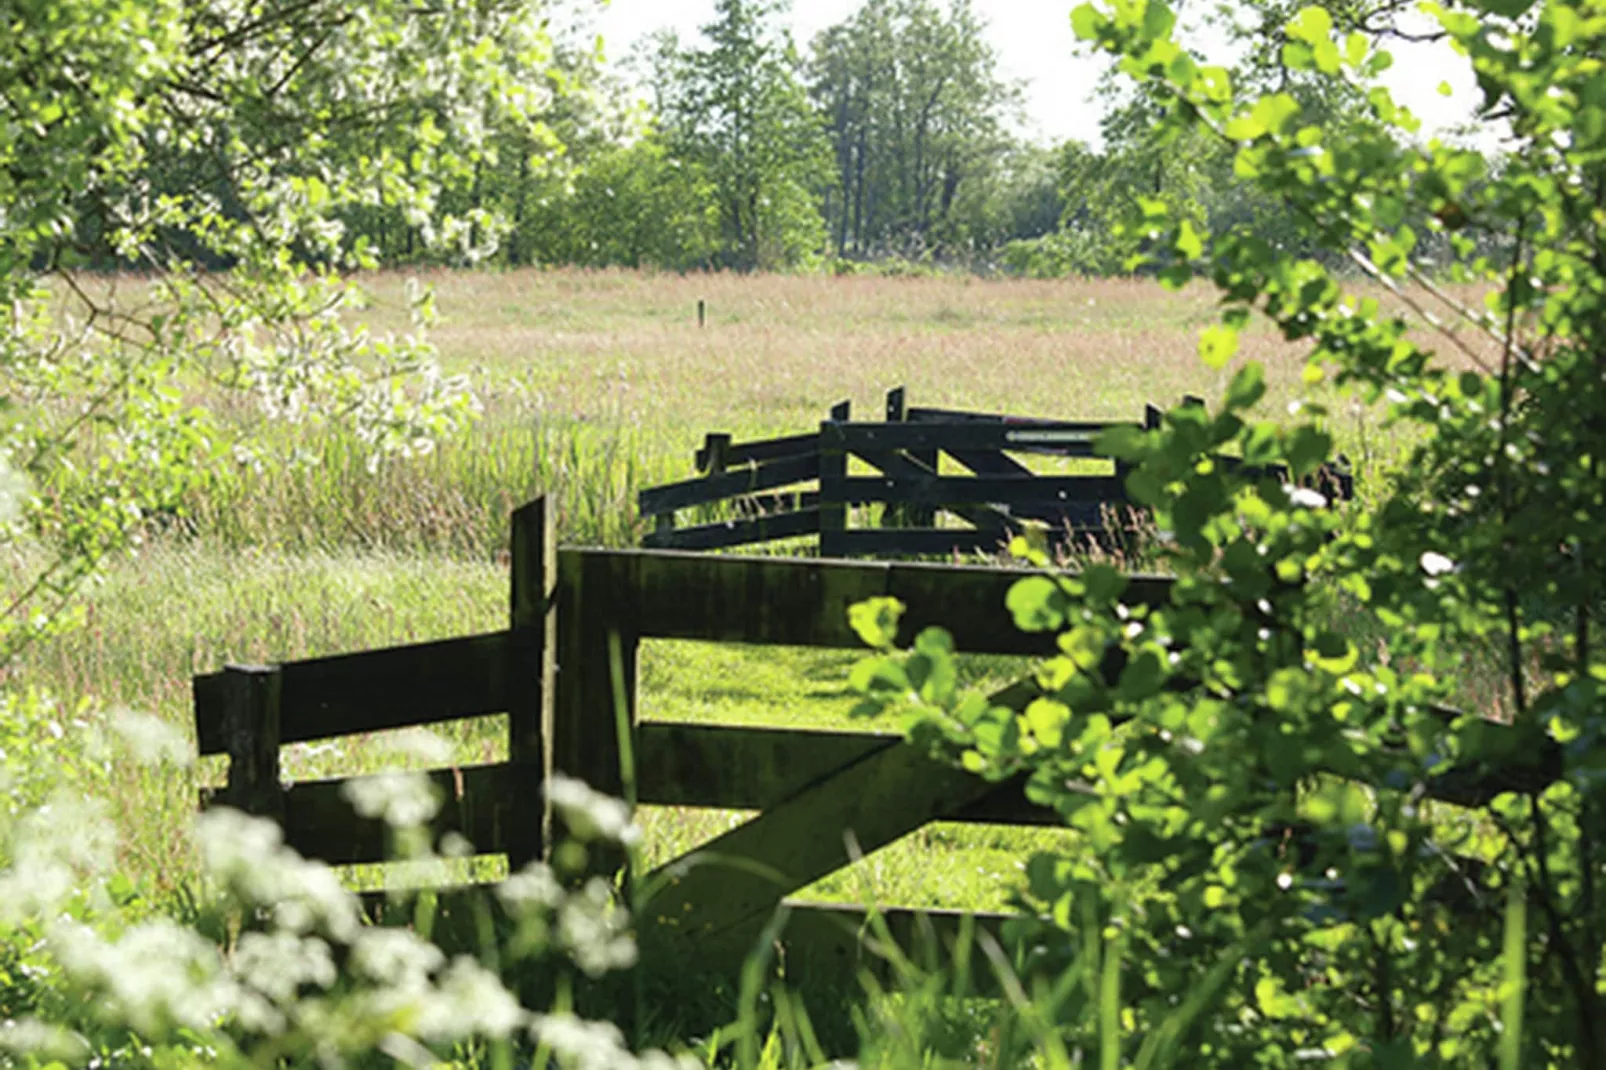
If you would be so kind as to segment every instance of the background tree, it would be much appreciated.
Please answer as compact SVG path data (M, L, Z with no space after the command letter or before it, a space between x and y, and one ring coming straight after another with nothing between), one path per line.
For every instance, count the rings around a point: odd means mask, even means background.
M492 214L470 203L458 213L444 206L454 190L470 189L496 123L517 123L537 142L546 136L538 117L554 96L545 75L553 56L537 2L448 0L426 7L383 0L357 8L330 0L273 0L244 7L230 3L107 4L96 0L19 0L3 13L10 32L0 56L0 287L7 313L0 325L0 390L8 464L30 482L23 517L7 534L42 536L56 553L52 564L14 592L0 629L1 646L47 622L104 555L126 544L149 515L173 509L194 481L216 477L224 435L182 392L185 383L206 382L247 396L265 417L350 420L378 457L422 448L473 410L464 382L442 375L421 339L374 339L342 315L356 296L339 272L378 264L374 242L349 222L374 207L402 215L420 244L472 259L497 227ZM123 282L92 273L107 266L135 269L142 277Z
M957 0L944 12L930 0L869 0L854 16L822 32L814 43L810 75L812 95L828 128L838 177L828 203L832 235L841 254L863 258L884 251L906 256L947 249L964 250L988 231L984 219L990 201L973 190L1001 167L1015 145L1006 128L1019 113L1020 89L999 75L996 55L982 36L982 23L967 0Z
M671 44L661 55L655 75L666 138L678 158L699 168L715 190L721 231L717 263L742 270L786 267L824 252L825 236L818 197L829 176L826 144L799 77L799 59L788 37L775 23L782 6L777 0L718 0L716 19L702 28L706 48L684 48Z

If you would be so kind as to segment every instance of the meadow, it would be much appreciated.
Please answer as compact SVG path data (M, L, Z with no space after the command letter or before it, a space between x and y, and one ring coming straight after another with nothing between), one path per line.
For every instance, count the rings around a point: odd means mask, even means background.
M1145 401L1169 405L1186 392L1216 397L1234 368L1211 370L1197 357L1197 330L1215 318L1209 292L1172 293L1143 280L997 281L966 278L675 276L618 272L527 271L426 274L441 316L430 332L448 372L469 376L484 408L471 430L427 455L369 470L360 446L342 430L259 426L260 416L235 406L231 416L267 441L261 464L224 468L179 521L152 531L136 555L115 564L88 596L84 628L35 645L13 672L57 697L63 717L93 725L124 709L152 712L192 738L188 679L230 661L280 661L501 628L507 613L507 515L539 492L555 499L560 539L569 544L629 546L639 537L633 497L641 486L692 475L692 452L710 430L746 438L808 430L840 399L877 419L885 389L903 384L916 404L1002 410L1065 418L1137 418ZM641 653L643 718L841 727L849 724L846 676L857 654L651 643ZM810 896L911 905L998 907L1034 844L1058 833L934 826L811 889ZM218 780L221 767L209 761L189 777L163 779L115 765L104 775L125 830L125 867L160 888L183 884L190 872L184 831L200 784ZM294 748L285 771L291 779L367 770L407 759L391 740L379 736ZM670 857L741 819L741 814L655 809L644 814L649 859ZM1270 413L1302 391L1300 352L1267 328L1246 332L1239 357L1265 363ZM380 332L406 329L405 277L385 274L368 279L373 302L356 317ZM443 727L458 761L481 763L501 756L499 717ZM1399 443L1369 439L1366 412L1350 408L1334 421L1341 446L1374 470ZM1001 667L977 664L978 682Z

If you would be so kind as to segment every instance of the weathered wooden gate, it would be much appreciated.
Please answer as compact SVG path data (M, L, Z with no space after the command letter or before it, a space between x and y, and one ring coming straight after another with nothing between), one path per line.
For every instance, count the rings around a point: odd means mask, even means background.
M906 603L901 640L934 623L950 629L960 650L982 654L1037 655L1052 651L1052 637L1022 633L1005 607L1006 592L1024 574L1010 569L706 555L667 551L556 548L544 499L513 515L511 626L501 632L254 669L232 668L193 681L200 753L231 755L229 782L217 799L280 819L291 847L335 864L383 860L384 828L353 813L343 791L348 778L279 785L279 745L506 712L509 724L508 761L432 772L447 801L432 831L461 833L482 853L505 853L513 867L543 855L551 843L541 785L558 772L638 803L756 810L758 816L652 874L642 884L660 889L639 915L645 949L716 969L738 962L784 897L934 820L1035 825L1059 823L1055 815L1027 803L1019 783L995 785L930 760L897 735L638 721L634 663L641 641L659 639L845 648L862 646L848 624L848 606L875 596L893 596ZM787 932L793 969L836 969L853 964L861 910L796 905ZM954 914L892 910L885 913L896 933L925 920L951 925ZM1161 598L1169 581L1135 576L1128 594L1135 602ZM997 696L1020 709L1034 692L1024 685Z

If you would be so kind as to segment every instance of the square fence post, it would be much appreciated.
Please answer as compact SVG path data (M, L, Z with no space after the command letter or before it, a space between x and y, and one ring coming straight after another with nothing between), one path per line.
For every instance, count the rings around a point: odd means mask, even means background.
M886 507L885 517L893 523L882 526L929 528L936 527L936 508L926 505L907 504ZM902 423L908 420L906 387L900 386L888 392L886 396L886 422L891 423ZM934 448L924 449L914 449L907 451L910 459L923 466L934 476L938 474L940 466L940 451Z
M819 555L826 558L843 556L843 543L847 525L847 507L844 484L847 474L847 455L843 448L834 422L829 421L821 425L819 443L819 518L820 532Z
M222 717L225 746L230 759L226 786L217 801L256 816L271 818L283 826L285 815L283 794L279 774L281 672L278 666L229 665L224 668Z
M615 576L615 562L605 555L569 550L559 553L557 586L556 689L552 720L550 772L582 781L596 791L634 804L638 635L633 625L628 580ZM611 874L627 865L623 852L612 848L593 848L586 865L587 873ZM559 834L561 824L554 819L553 837ZM548 854L558 845L549 839Z
M545 495L516 510L512 517L511 550L511 611L508 673L509 689L509 762L513 767L512 796L502 837L512 872L541 857L550 838L550 811L545 798L545 785L552 767L552 717L557 616L556 593L556 542L551 504Z

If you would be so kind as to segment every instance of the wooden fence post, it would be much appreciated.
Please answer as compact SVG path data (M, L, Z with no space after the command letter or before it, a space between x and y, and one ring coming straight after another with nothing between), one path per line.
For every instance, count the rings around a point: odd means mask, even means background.
M225 666L223 677L223 734L230 759L227 783L220 801L252 815L271 818L284 825L284 800L279 778L280 712L281 674L278 666Z
M708 433L705 437L704 447L701 453L703 474L709 476L718 476L725 471L729 462L727 457L734 437L729 433Z
M556 695L551 742L552 772L581 780L597 791L615 797L627 796L623 755L634 752L638 636L630 622L626 592L615 587L610 560L604 557L565 552L558 556L556 656ZM593 854L592 870L613 871L623 864L623 855L613 850ZM617 636L623 687L621 695L615 695L611 636Z
M886 396L885 415L886 423L897 423L905 421L906 393L905 388L901 386L889 391Z
M884 515L895 523L887 526L904 526L926 528L935 527L937 511L934 507L910 504L887 508ZM886 423L904 423L907 419L907 401L906 388L900 385L886 394ZM907 450L911 459L927 468L933 476L939 471L940 456L938 448Z
M820 533L819 554L826 558L841 556L843 552L843 537L846 531L846 504L844 482L847 475L847 455L842 446L833 421L821 425L819 444L820 455L819 468L819 517Z
M541 857L549 839L550 817L544 789L551 767L552 709L556 639L556 541L549 499L542 495L513 513L511 540L511 630L508 648L509 724L509 761L514 767L512 798L503 832L510 870L516 870Z

